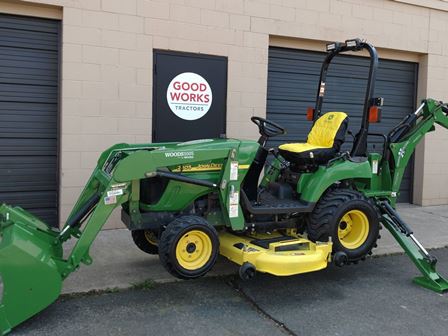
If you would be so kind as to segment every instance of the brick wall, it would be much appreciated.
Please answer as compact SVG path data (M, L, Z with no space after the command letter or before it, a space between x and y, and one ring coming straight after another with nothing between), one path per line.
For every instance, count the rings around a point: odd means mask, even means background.
M65 219L93 167L100 152L110 145L119 142L149 142L151 137L152 93L152 52L154 48L221 55L229 57L227 135L257 138L257 132L248 119L253 115L265 115L269 37L273 35L321 41L344 40L351 37L362 37L383 50L393 49L421 56L419 98L430 96L448 100L448 19L448 12L386 0L153 0L34 0L20 3L30 7L31 3L59 6L63 13L62 69L61 220ZM448 132L440 130L429 136L419 148L415 172L415 201L424 204L448 203L448 157L440 154L448 143ZM114 219L112 225L117 225L118 221Z

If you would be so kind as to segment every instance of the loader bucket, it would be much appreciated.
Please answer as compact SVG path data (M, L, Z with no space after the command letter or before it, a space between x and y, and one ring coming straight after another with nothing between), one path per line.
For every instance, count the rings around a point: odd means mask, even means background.
M62 250L61 245L56 239L58 233L32 215L21 208L2 205L0 209L0 336L5 335L14 327L44 309L58 298L61 290L62 280L56 261L62 259Z

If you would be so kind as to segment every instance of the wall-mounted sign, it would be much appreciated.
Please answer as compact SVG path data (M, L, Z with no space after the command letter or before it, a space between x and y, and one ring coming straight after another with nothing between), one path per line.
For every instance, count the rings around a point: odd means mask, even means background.
M212 91L208 82L201 75L191 72L184 72L173 78L168 87L166 96L168 105L173 113L180 118L186 120L196 120L204 116L209 110L212 103Z
M227 58L219 56L159 50L154 50L154 66L153 117L152 121L153 127L153 142L178 141L217 138L226 132L227 71Z

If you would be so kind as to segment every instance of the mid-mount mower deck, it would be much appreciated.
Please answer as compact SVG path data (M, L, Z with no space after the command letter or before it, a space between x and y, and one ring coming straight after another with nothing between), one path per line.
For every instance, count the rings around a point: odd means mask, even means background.
M121 207L123 221L131 231L135 244L148 254L158 254L162 264L172 275L184 279L193 279L204 275L212 268L219 253L241 266L240 274L243 279L251 278L257 271L282 276L297 274L324 269L330 261L339 266L364 260L376 245L382 223L389 230L423 275L414 282L438 292L448 291L448 282L436 272L436 259L426 251L394 209L404 171L416 146L426 133L433 130L436 124L448 129L448 105L431 99L424 100L419 108L383 137L384 149L381 153L367 152L367 139L369 135L369 124L379 121L382 99L373 97L378 58L374 46L357 39L327 45L327 56L322 66L315 107L306 113L313 124L306 143L283 144L276 150L266 146L267 139L286 132L281 126L260 117L251 117L261 134L259 141L228 139L207 139L180 143L132 144L117 144L104 152L62 230L52 228L21 208L4 205L0 206L0 276L4 287L0 303L0 336L8 333L11 329L51 304L59 296L63 280L83 263L91 265L90 246L114 209ZM340 53L364 50L368 51L371 61L361 125L350 152L340 152L349 124L348 114L342 112L322 113L327 71L332 59ZM67 256L63 254L63 243L74 238L76 243Z

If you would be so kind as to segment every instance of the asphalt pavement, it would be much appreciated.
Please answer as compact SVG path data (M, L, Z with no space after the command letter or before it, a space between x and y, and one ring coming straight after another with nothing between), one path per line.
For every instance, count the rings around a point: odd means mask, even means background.
M341 268L331 266L323 271L290 277L277 277L259 274L252 281L244 282L232 275L209 277L198 280L164 283L146 282L133 289L101 294L66 295L40 314L15 329L12 336L85 335L233 335L304 335L308 336L319 335L367 336L390 335L422 336L435 335L446 336L448 332L448 294L438 294L413 284L410 279L418 274L417 270L405 255L373 257L362 263ZM448 248L431 251L439 258L439 271L448 276Z

